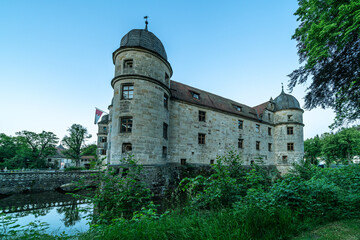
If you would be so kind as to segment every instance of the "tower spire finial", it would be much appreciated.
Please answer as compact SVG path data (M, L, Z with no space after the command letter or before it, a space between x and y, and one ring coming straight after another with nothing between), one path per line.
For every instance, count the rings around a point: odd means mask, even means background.
M282 92L284 92L283 82L282 84L281 82L282 88Z
M145 30L148 31L148 22L147 19L148 21L148 16L144 16L145 22Z

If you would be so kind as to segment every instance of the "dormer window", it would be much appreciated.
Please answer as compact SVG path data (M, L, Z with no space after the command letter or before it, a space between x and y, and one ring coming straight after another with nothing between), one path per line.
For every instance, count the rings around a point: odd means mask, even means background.
M287 115L288 119L288 121L293 121L293 115Z
M239 112L242 112L242 107L237 105L233 105L235 109Z
M200 94L195 92L191 91L192 97L196 99L200 100Z
M133 68L133 59L127 59L125 60L124 61L124 68L131 69L129 68Z

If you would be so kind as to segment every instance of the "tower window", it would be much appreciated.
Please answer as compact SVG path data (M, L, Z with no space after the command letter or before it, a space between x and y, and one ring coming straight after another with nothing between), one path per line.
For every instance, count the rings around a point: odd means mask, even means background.
M168 108L168 95L164 93L164 100L163 98L164 102L164 106L167 110Z
M294 143L287 143L287 150L290 151L294 151Z
M288 121L293 121L293 115L287 115L288 119Z
M122 99L124 99L128 100L133 99L134 86L131 84L125 84L127 85L122 85Z
M120 121L121 121L121 122L120 126L121 124L120 131L122 133L131 133L132 131L132 127L133 121L132 117L122 117Z
M201 122L205 122L206 118L206 112L202 111L199 111L199 121Z
M258 134L260 131L260 125L258 124L256 124L256 129L255 129Z
M205 144L205 134L201 133L199 133L198 136L198 144Z
M272 144L270 143L268 143L268 151L271 152L272 150Z
M268 135L271 136L272 134L272 129L270 128L268 128Z
M271 119L271 115L272 114L268 113L268 118L269 122Z
M214 160L210 160L210 164L214 164Z
M133 59L128 59L124 60L124 69L129 68L127 69L132 68L133 68Z
M195 92L191 91L192 97L198 100L200 100L200 94Z
M169 83L169 81L170 79L168 74L166 72L165 74L165 82L168 83Z
M181 159L181 165L185 165L186 163L186 159Z
M130 143L123 143L122 146L122 153L127 153L132 151L132 144Z
M164 139L168 139L168 124L164 123L163 124L163 135Z
M167 154L167 147L165 146L163 146L162 151L162 157L165 158L166 158Z
M287 127L287 135L293 135L293 127Z
M256 141L256 150L260 150L260 141Z
M101 149L100 152L101 155L106 155L106 149Z
M238 120L238 129L243 129L243 121L242 120Z
M233 105L233 106L238 112L242 112L242 107L237 105Z
M243 146L243 139L238 139L238 148L241 148L242 150Z

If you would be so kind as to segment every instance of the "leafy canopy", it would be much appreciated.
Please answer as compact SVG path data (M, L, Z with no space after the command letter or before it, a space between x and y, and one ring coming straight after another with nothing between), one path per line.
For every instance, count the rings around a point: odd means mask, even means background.
M336 116L333 127L337 127L346 122L352 122L360 118L360 81L359 77L360 71L360 0L298 0L299 7L295 13L300 23L292 38L297 41L299 60L304 65L295 70L289 75L290 79L289 86L291 90L298 84L304 84L309 78L313 81L308 88L305 98L305 108L310 110L319 106L323 108L328 107L335 109Z
M70 158L74 160L75 160L77 168L79 165L80 167L80 161L82 148L85 144L85 141L89 138L91 138L91 136L88 132L86 128L79 124L74 124L67 130L69 134L62 139L62 143L68 148L64 152L65 155Z

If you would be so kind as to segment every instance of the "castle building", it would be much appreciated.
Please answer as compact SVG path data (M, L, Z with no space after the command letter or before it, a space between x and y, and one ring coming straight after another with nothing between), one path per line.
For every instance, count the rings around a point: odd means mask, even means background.
M109 108L109 115L105 115L99 123L98 143L100 156L106 156L107 162L111 165L118 165L121 159L131 153L143 164L154 165L158 164L175 163L183 164L188 163L208 164L213 163L218 155L222 155L231 150L238 152L247 166L260 158L267 165L276 165L280 171L286 171L290 164L303 158L304 151L303 134L303 112L296 98L286 93L282 90L279 96L255 107L251 107L181 83L170 80L173 72L162 43L156 36L146 29L132 29L121 40L120 46L113 54L113 62L115 66L115 75L111 82L114 92L112 102Z

